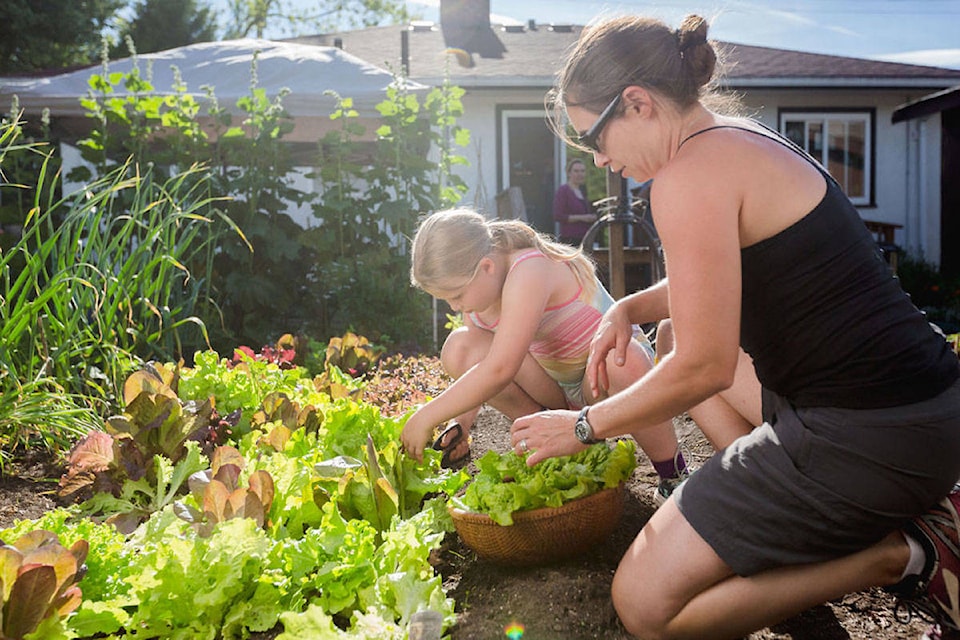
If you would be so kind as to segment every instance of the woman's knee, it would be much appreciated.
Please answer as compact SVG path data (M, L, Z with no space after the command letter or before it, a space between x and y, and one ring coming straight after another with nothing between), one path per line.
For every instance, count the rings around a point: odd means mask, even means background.
M625 577L623 565L615 574L611 590L613 605L622 624L630 634L643 640L661 640L667 637L666 628L670 616L658 612L659 608L656 603L640 597L635 580Z

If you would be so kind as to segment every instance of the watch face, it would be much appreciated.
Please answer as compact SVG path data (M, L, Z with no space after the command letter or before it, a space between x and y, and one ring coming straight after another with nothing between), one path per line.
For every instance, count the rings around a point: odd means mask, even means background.
M585 419L578 419L575 426L575 435L581 442L587 444L593 442L593 435L592 430Z

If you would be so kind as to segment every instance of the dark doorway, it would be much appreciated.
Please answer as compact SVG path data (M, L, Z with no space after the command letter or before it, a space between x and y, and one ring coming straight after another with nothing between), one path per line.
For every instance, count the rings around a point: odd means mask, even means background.
M555 231L552 210L553 195L557 185L555 175L555 156L556 140L545 121L542 110L521 112L505 112L502 121L505 129L502 141L507 146L502 157L506 164L502 173L503 179L501 190L513 186L520 187L526 211L527 221L537 230L552 235Z

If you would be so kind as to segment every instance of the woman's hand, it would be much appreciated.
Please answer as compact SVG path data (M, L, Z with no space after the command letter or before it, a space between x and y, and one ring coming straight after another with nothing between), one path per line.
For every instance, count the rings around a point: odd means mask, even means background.
M435 425L432 425L423 419L422 413L418 409L407 421L404 426L400 436L403 450L410 456L419 462L423 463L423 452L429 440Z
M607 310L602 319L595 335L591 343L586 372L587 381L594 398L601 398L607 395L610 385L609 376L607 370L607 357L610 351L614 351L615 362L619 367L625 364L628 347L633 337L633 326L628 316L625 306L617 302Z
M578 413L574 411L564 410L551 410L528 415L515 420L511 428L511 441L513 449L519 456L531 452L526 461L527 466L532 466L547 458L574 454L586 447L576 437L574 429Z

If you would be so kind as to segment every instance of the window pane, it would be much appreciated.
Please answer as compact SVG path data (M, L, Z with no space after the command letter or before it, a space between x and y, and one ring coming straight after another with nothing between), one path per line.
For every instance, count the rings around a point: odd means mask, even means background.
M847 189L846 193L851 197L866 197L865 173L866 163L865 164L866 144L865 122L861 121L851 121L848 126L847 144L848 174Z
M845 191L847 191L846 152L846 127L844 122L840 121L830 121L828 125L829 136L828 149L828 161L827 168L831 175L838 181Z
M871 171L870 162L871 145L870 132L871 116L867 113L809 113L795 112L781 116L781 128L784 135L805 149L825 167L855 204L867 204L869 199Z
M805 123L802 121L790 120L792 121L786 121L784 127L784 135L798 146L805 149L807 148L805 136Z
M823 153L823 121L812 121L808 123L808 136L807 151L820 162L825 164L825 159Z

